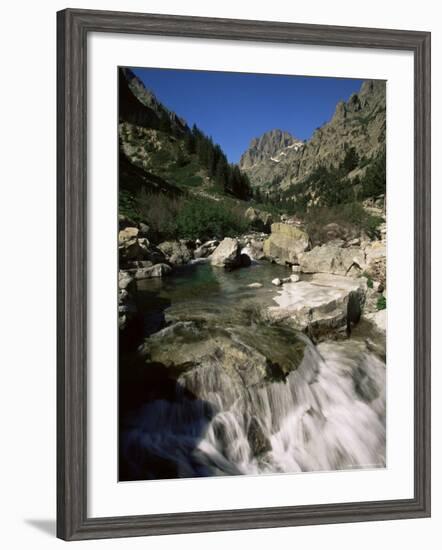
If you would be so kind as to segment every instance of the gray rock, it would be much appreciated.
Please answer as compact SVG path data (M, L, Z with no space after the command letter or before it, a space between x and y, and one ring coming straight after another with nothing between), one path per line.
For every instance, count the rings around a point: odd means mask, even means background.
M140 222L139 225L139 233L141 237L144 237L149 238L150 228L148 225L142 222Z
M374 324L374 325L379 332L384 333L386 332L387 324L387 309L382 310L378 311L364 315L365 318Z
M386 283L386 243L382 241L374 241L365 248L366 260L365 272L375 281L380 282L385 289Z
M215 250L211 256L211 263L213 266L226 267L237 267L238 265L240 253L240 248L239 244L237 240L232 238L225 238L219 245Z
M163 253L167 260L169 262L174 265L180 265L188 263L193 257L192 252L189 248L188 243L183 240L178 241L166 241L159 244L157 248Z
M259 261L265 257L263 249L263 240L252 239L247 242L245 247L243 248L243 252L249 256L253 260Z
M264 431L261 425L256 416L253 416L250 421L247 432L247 438L254 455L255 456L259 456L271 450L271 445L269 439L265 436Z
M135 282L133 276L126 271L120 270L118 274L118 286L120 290L129 290L127 291L133 290L135 286Z
M298 256L309 248L309 236L305 231L294 225L283 223L274 223L271 227L271 235L264 243L264 253L267 258L283 265L288 264L294 264L298 263Z
M270 318L275 321L289 320L296 329L307 332L312 336L317 339L332 333L345 333L351 326L359 320L364 302L367 288L365 279L352 279L347 277L325 274L317 274L312 276L311 282L303 281L293 285L285 285L274 300L278 306L271 306L268 311Z
M125 228L119 231L118 240L120 245L124 244L126 242L137 238L139 233L139 229L136 227L125 227Z
M281 286L282 284L282 280L279 278L275 278L271 281L273 285L277 286Z
M245 212L244 216L249 223L256 229L260 231L264 231L269 232L273 221L272 215L270 213L251 207L249 207Z
M215 240L211 240L204 243L197 247L194 252L194 258L198 259L201 258L206 258L211 255L219 244L219 241Z
M144 279L164 277L172 272L172 268L167 264L160 263L155 265L151 267L135 269L133 274L136 280L140 280Z
M358 249L344 248L331 244L323 244L325 245L315 247L312 250L299 255L299 260L301 271L305 273L327 273L339 275L349 275L358 276L365 265L365 257L364 252ZM357 271L349 271L356 265Z

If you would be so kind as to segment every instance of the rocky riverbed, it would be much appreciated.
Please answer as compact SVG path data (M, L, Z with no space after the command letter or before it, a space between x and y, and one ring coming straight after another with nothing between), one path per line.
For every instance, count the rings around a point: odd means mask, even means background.
M122 220L119 236L120 267L119 280L119 310L120 328L124 329L136 312L135 298L136 285L131 284L131 280L138 281L169 276L180 266L201 261L208 261L212 266L230 271L248 267L254 262L268 262L285 266L294 272L282 278L275 277L271 279L274 285L283 287L274 296L275 305L268 310L270 320L291 320L294 327L309 334L335 336L349 330L363 316L381 331L385 331L386 308L386 252L385 227L382 228L381 238L376 240L366 238L334 239L319 246L312 247L307 232L297 223L272 223L270 235L255 232L235 238L226 238L220 241L215 238L206 242L187 240L166 241L153 246L146 237L147 228L128 226L128 220ZM259 288L260 283L250 281L251 287Z
M120 395L122 431L120 454L120 479L139 479L352 468L372 466L381 468L385 463L385 327L386 313L385 240L358 239L334 241L313 248L303 227L291 222L272 224L270 234L255 232L235 238L202 242L183 240L151 244L146 229L123 223L120 232L119 314L120 318Z

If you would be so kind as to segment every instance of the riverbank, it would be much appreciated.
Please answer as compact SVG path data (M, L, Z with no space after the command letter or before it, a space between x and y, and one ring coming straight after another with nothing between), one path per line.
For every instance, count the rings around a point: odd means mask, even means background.
M261 234L262 241L254 238L227 240L222 247L212 242L213 251L204 258L194 258L195 251L207 243L185 247L194 252L186 263L170 265L172 246L166 261L172 270L165 276L134 279L133 298L140 330L130 346L120 346L120 394L121 418L120 479L149 479L344 469L348 468L381 467L385 466L385 336L367 316L364 309L373 305L372 292L381 295L379 286L367 277L303 272L299 263L281 265L264 257L264 243L268 236ZM237 259L249 249L261 250L263 257L242 268ZM222 257L227 263L222 266L217 265ZM133 276L126 270L123 278Z

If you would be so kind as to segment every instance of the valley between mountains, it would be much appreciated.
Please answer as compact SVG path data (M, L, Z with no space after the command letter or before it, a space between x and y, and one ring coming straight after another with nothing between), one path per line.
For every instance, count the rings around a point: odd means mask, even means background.
M224 475L321 471L385 466L385 379L387 291L386 264L386 97L384 81L365 81L360 89L336 105L332 118L314 131L310 139L304 141L278 127L251 139L238 164L231 164L220 146L194 124L191 128L182 117L167 108L129 68L119 69L119 229L118 238L119 398L120 402L119 481Z

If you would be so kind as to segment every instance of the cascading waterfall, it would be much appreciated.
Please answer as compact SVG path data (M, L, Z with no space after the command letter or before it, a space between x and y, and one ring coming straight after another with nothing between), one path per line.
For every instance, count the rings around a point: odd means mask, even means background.
M289 472L385 467L385 364L374 354L368 351L363 341L349 340L338 342L330 341L314 346L306 336L300 335L306 345L302 362L284 380L253 386L241 384L226 372L221 359L218 364L190 369L178 378L175 399L171 401L159 399L149 402L134 414L130 429L125 430L122 436L123 452L135 475L142 479Z

